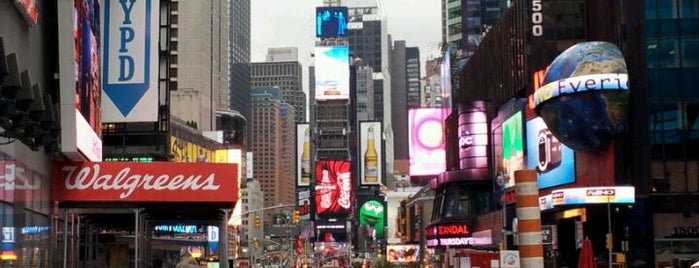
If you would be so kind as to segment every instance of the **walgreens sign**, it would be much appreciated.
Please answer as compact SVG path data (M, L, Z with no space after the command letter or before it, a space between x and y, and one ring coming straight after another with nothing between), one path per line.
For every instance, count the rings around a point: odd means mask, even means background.
M234 202L238 200L238 164L202 163L185 163L163 162L144 163L132 162L88 162L72 163L55 163L52 182L52 201L106 201L139 202L149 201L156 202Z

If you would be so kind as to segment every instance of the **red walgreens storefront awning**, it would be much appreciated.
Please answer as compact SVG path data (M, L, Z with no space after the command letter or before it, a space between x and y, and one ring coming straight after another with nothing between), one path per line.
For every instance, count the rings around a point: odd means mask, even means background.
M149 163L131 162L55 162L53 169L53 176L51 188L51 200L61 202L65 201L138 202L212 202L233 203L237 201L239 189L238 176L239 168L237 164L156 162Z

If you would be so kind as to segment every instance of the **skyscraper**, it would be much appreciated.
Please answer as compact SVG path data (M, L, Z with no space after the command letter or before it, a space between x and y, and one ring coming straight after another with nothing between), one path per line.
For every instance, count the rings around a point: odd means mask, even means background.
M172 115L188 122L193 122L197 129L203 131L211 131L216 130L216 110L222 108L226 108L226 102L228 86L228 67L225 61L228 47L228 1L224 0L214 1L191 1L179 2L179 20L189 22L179 24L178 33L178 51L177 74L178 88L171 91L170 109Z
M247 122L248 127L246 128L247 136L246 140L247 148L250 148L249 137L250 131L249 127L250 123L250 34L250 0L231 0L229 7L229 52L228 56L230 69L228 78L230 82L229 93L229 97L230 109L239 113Z
M393 46L391 57L391 123L393 127L394 141L394 159L409 160L408 143L408 109L420 107L420 66L419 49L416 47L406 47L406 42L402 40L395 40ZM389 187L392 185L391 180L386 180Z
M296 122L306 122L306 95L303 91L302 85L302 67L298 59L298 55L295 48L269 48L267 57L268 61L264 62L255 62L250 65L250 83L252 88L277 86L281 89L283 100L294 107Z
M393 171L393 133L391 121L391 94L390 58L391 44L390 37L387 32L387 21L380 0L347 0L342 3L348 7L348 38L350 50L350 54L363 60L374 71L373 80L374 119L383 121L383 132L386 138L385 143L386 152L385 158L387 177L390 177Z
M278 87L258 87L251 90L251 116L250 121L251 139L251 149L256 153L253 162L253 171L256 179L260 181L262 190L264 194L264 206L269 207L281 204L293 203L295 199L295 173L293 169L295 165L293 154L295 130L293 107L284 101L282 97L283 91ZM265 212L265 222L271 222L273 212Z
M505 0L442 0L442 44L448 44L453 50L458 58L470 57L480 43L483 35L498 22L502 13L506 11L511 1Z

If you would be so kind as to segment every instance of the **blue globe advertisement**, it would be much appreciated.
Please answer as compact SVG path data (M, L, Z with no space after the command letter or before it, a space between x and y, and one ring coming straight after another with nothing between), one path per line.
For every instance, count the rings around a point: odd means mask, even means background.
M538 117L526 122L526 135L527 139L526 146L526 167L537 170L538 188L541 189L575 182L575 168L574 151L569 147L560 142L552 133L546 125L542 118Z
M606 42L599 42L595 41L576 44L563 52L547 68L542 87L534 92L535 111L546 123L553 135L564 144L577 151L596 154L603 154L614 139L625 130L627 116L629 92L627 69L623 54L616 45Z

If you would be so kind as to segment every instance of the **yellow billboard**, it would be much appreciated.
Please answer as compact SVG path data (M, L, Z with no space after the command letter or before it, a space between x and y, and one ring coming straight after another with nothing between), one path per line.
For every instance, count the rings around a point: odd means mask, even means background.
M214 160L215 152L190 142L171 136L170 139L170 153L172 157L172 162L215 162Z

